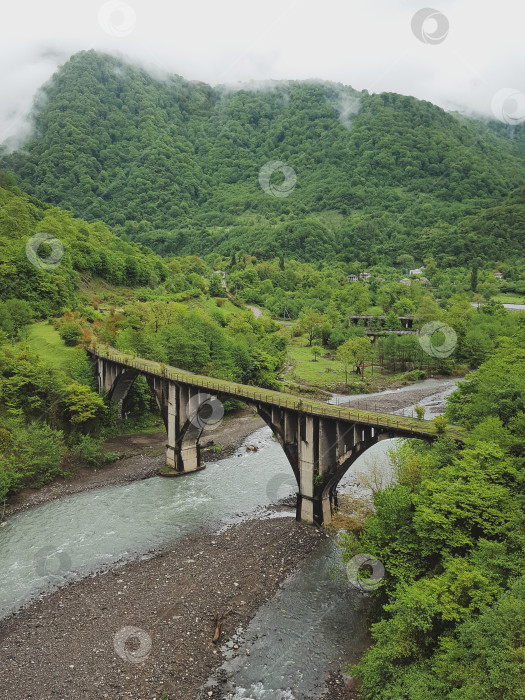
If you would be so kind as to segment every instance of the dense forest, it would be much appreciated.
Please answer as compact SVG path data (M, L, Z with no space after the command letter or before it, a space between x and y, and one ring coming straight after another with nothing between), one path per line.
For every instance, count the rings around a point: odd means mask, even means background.
M444 266L522 257L523 245L523 197L511 194L524 183L525 126L506 127L450 114L429 103L401 95L387 93L370 95L340 84L317 82L276 82L269 86L233 89L186 81L178 76L152 77L146 71L109 56L90 51L74 55L41 90L33 115L33 136L23 149L3 156L0 167L13 172L23 189L42 200L58 205L89 221L101 220L120 236L144 244L164 255L248 252L267 259L278 255L304 261L332 260L394 263L401 253L411 254L419 265L430 254ZM294 186L274 197L260 186L260 170L270 161L278 161L293 169ZM286 174L275 172L270 181L278 188Z
M524 697L525 587L524 529L525 379L525 329L521 321L521 328L503 342L485 363L469 377L449 399L447 416L472 428L463 450L445 438L430 446L416 441L406 441L395 452L397 484L375 493L375 511L358 537L347 536L341 541L348 558L358 551L380 559L386 569L382 585L373 593L375 605L372 633L375 642L353 672L363 679L361 694L365 700L394 700L500 698L515 700Z
M145 383L137 380L124 405L129 422L123 427L111 406L100 400L82 345L97 340L124 351L198 373L265 387L309 390L283 380L284 367L294 366L297 353L305 346L308 367L321 354L328 369L346 367L346 387L348 391L348 368L360 352L363 360L377 362L384 368L385 382L399 371L419 370L410 379L422 378L428 370L450 373L477 367L490 356L502 340L518 331L519 315L509 314L493 298L503 288L491 269L440 269L432 257L425 259L424 276L414 276L409 286L399 279L400 266L376 265L368 282L349 282L348 274L358 270L360 263L330 262L321 265L277 258L262 262L254 255L161 258L141 244L128 242L110 232L101 222L90 223L23 193L7 176L0 183L0 244L3 254L0 270L0 412L3 441L0 451L10 468L3 472L2 493L12 493L27 485L38 486L63 473L76 458L95 463L103 459L102 444L105 438L123 429L136 429L155 420L155 404ZM417 336L390 333L401 327L399 316L411 314L417 328L437 319L453 329L458 342L450 356L430 358L422 349ZM363 324L349 324L350 314L369 314L378 337L374 345L367 341ZM513 275L522 280L522 267L499 264L509 284ZM52 240L61 242L57 264L41 265L52 253ZM362 376L351 383L353 391L366 392L374 389ZM247 302L261 305L267 312L258 318L244 306ZM308 380L314 389L322 374ZM400 265L414 263L406 253ZM40 231L53 238L40 242ZM227 288L221 285L222 274L226 274ZM58 342L71 350L66 354Z

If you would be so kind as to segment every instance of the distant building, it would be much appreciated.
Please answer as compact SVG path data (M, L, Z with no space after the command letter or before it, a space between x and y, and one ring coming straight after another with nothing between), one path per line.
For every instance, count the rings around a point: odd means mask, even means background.
M498 279L502 279L503 278L503 274L500 272L495 272L494 275L494 277Z
M397 283L403 284L409 286L411 285L411 280L407 278L406 278L399 280L399 282Z
M423 272L422 268L419 268L415 269L409 270L409 275L413 276L414 275L421 275Z
M358 281L358 277L356 275L352 274L351 274L347 276L348 281L350 282L354 282Z
M353 315L348 318L351 326L363 325L367 329L371 322L378 323L381 329L383 328L386 317L385 315L371 316L373 315ZM413 329L414 317L413 315L404 315L399 317L402 328L395 332L401 333L406 332L417 332ZM370 333L380 332L376 329L375 331L370 331ZM384 332L390 332L389 330Z
M367 280L371 277L371 274L367 272L361 272L359 276L361 280L362 279Z

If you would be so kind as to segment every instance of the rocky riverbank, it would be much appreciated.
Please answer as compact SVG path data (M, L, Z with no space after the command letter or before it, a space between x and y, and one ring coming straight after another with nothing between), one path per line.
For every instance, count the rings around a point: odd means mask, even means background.
M459 381L463 381L463 377L449 377L435 376L408 386L391 384L389 388L378 393L356 395L348 394L332 394L332 403L356 409L384 413L401 414L406 409L409 414L417 403L429 407L427 419L431 418L445 410L446 398L456 387Z
M202 689L203 685L222 662L221 642L227 640L240 625L246 625L259 607L272 596L297 565L328 536L323 530L297 523L292 517L254 520L231 527L219 534L204 532L164 548L141 560L129 562L104 574L87 578L52 593L0 624L0 673L2 696L14 700L88 699L185 700L223 697L219 689ZM335 671L328 686L325 700L339 700L352 697L346 689L342 677ZM217 620L223 616L219 643L213 643ZM241 647L234 652L243 656L247 651Z

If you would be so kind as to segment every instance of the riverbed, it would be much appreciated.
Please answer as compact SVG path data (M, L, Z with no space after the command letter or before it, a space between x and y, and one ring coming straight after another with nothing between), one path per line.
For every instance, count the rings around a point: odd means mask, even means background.
M158 698L165 692L171 700L204 697L226 698L232 696L251 698L284 697L295 699L320 696L331 674L367 643L363 613L354 613L355 590L349 585L330 537L322 529L296 523L294 509L271 506L295 490L289 466L268 427L253 433L236 455L208 466L206 470L180 479L151 478L122 486L83 492L13 516L1 532L3 568L0 572L4 620L0 627L0 679L8 698ZM279 652L270 666L261 663L261 637ZM227 687L214 679L218 666L241 659L229 672ZM214 645L214 614L225 615L220 640ZM340 680L325 698L349 698ZM25 610L10 616L23 602L31 603ZM125 645L131 629L136 647ZM339 565L341 575L334 580L331 570ZM343 627L334 626L334 620L344 621Z
M169 700L195 698L278 698L293 700L320 697L326 687L325 700L350 698L339 672L341 664L360 655L368 643L359 599L344 575L332 576L341 562L324 530L296 523L294 509L274 506L297 489L285 456L268 428L257 429L231 456L209 465L204 471L178 479L152 478L122 485L85 490L12 517L0 531L2 566L0 573L1 606L6 619L0 625L0 680L8 698L158 698L166 691ZM341 490L361 492L360 476L379 465L385 479L392 478L387 453L391 441L383 441L367 452L341 482ZM220 639L214 645L215 615L224 615ZM24 602L29 607L13 615Z
M464 380L453 378L429 378L408 386L367 394L356 394L350 395L332 394L327 403L334 405L346 406L363 410L415 417L415 406L420 404L425 410L424 419L429 420L443 413L447 397L457 388L458 382Z

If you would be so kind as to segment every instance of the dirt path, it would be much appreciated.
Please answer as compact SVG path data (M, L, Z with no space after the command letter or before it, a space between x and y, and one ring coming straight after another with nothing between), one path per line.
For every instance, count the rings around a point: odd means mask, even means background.
M87 468L79 469L72 479L56 479L51 483L39 489L25 489L9 499L5 513L6 517L62 497L97 488L122 484L155 476L165 464L166 435L163 433L129 435L112 438L105 443L105 452L117 452L122 455L131 455L96 470ZM201 456L204 463L210 463L229 456L235 452L248 435L266 425L252 410L246 409L230 415L216 428L208 433L202 442L204 448L211 442L216 446L222 446L221 451L202 450Z
M255 306L251 305L246 305L246 308L251 310L254 315L256 319L261 317L263 315L263 311L259 308Z

